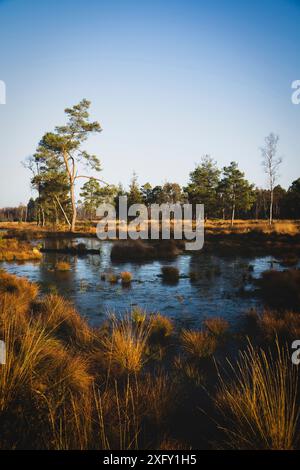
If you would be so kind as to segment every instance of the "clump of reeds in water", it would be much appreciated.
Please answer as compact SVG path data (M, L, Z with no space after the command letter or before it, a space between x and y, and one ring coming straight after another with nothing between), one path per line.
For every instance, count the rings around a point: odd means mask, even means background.
M179 280L179 270L177 267L171 266L164 266L161 268L162 278L165 283L176 284Z
M55 270L58 271L63 272L67 272L71 270L71 266L69 262L64 261L60 261L55 264Z
M114 284L118 283L119 277L117 274L113 273L109 273L107 277L108 281L112 284Z
M121 281L123 285L128 286L131 284L132 279L132 275L131 273L127 271L122 271L120 275Z

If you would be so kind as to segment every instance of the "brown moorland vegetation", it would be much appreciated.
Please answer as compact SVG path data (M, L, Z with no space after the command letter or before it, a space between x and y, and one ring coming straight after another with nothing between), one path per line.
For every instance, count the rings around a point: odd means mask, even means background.
M256 233L284 235L299 235L300 231L300 220L275 220L271 226L267 220L253 219L236 219L233 226L231 226L231 220L215 219L209 219L205 221L205 229L207 234L222 234L226 235L234 233L235 234ZM39 234L56 233L61 233L68 232L69 230L68 226L63 224L47 226L42 227L33 222L0 222L0 230L5 230L13 232L31 232L32 237L35 232ZM76 227L77 235L79 233L83 233L96 235L96 230L97 220L93 221L78 221ZM152 224L150 220L148 224Z
M289 310L300 311L300 269L290 269L279 272L281 271L271 270L265 271L257 282L259 286L262 297L266 304L273 308L281 310Z
M149 315L137 308L125 317L111 316L100 328L92 329L67 300L55 295L41 296L36 285L1 271L0 276L0 336L6 343L6 364L0 366L0 425L2 449L161 449L174 447L176 449L232 447L235 435L234 446L240 448L288 449L297 448L299 435L297 385L297 376L284 345L278 342L276 351L261 350L255 346L237 343L226 322L221 319L207 319L200 331L177 331L172 321L158 314ZM226 358L226 351L241 348L241 360L231 356L229 367ZM257 327L263 331L264 325L258 322ZM156 354L159 345L163 354Z
M259 254L274 254L288 264L297 262L300 257L300 220L284 220L276 221L270 226L267 220L236 220L232 228L229 220L214 219L205 221L205 242L203 250L224 254ZM181 240L140 241L124 240L122 241L114 241L111 255L112 261L141 261L157 259L172 259L184 251L185 245ZM52 238L96 237L96 229L97 221L78 221L75 233L69 232L69 228L64 225L44 227L37 226L35 223L5 222L0 223L0 230L6 230L5 238L15 238L26 241L31 241L35 239ZM59 250L63 253L84 254L88 252L67 247L68 248Z
M0 261L22 261L39 260L43 257L39 249L26 242L15 239L10 239L0 238Z

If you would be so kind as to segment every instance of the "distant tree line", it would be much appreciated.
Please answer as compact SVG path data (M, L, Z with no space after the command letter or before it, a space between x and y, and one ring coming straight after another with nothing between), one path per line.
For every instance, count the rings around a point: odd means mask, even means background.
M207 154L190 174L190 178L188 184L182 188L178 183L166 182L162 185L153 186L148 182L140 186L137 177L134 173L127 191L122 185L103 185L95 179L91 178L85 182L80 191L80 199L77 203L77 215L80 220L93 220L96 216L96 210L99 204L106 202L111 203L117 207L118 197L127 195L128 205L142 203L146 205L178 202L196 204L202 202L205 206L205 218L217 218L228 219L232 221L236 218L245 219L269 219L271 194L270 189L256 188L246 180L243 173L239 169L237 163L232 162L221 170L217 168L216 164ZM40 188L40 196L35 199L31 198L27 206L21 205L15 208L8 208L0 209L0 221L21 221L36 222L41 225L52 223L59 224L64 222L71 217L71 206L67 183L53 177L53 184L42 184ZM297 178L287 190L278 185L273 188L273 206L272 210L274 219L300 219L300 178Z
M82 220L95 220L97 206L105 201L117 206L118 196L127 195L129 205L137 203L149 204L176 203L203 203L205 207L205 214L207 218L213 218L232 219L236 218L247 219L269 219L270 201L271 197L270 189L256 188L247 181L235 162L226 167L222 171L217 168L215 163L209 156L205 156L190 174L190 179L187 185L182 188L178 183L166 182L162 185L153 186L149 182L140 186L136 175L134 173L127 192L121 184L117 186L111 185L102 186L96 179L90 178L82 187L80 193L80 199L77 203L78 218ZM27 205L0 209L0 221L21 221L36 222L40 225L62 223L71 217L71 206L67 182L62 181L57 175L52 177L47 176L47 182L40 181L39 197L30 199ZM278 185L273 188L273 218L278 219L300 219L300 178L297 178L287 190Z
M28 212L27 214L29 204L27 205L20 204L18 207L10 207L0 208L0 221L3 222L12 222L16 221L23 222L27 221L28 217Z
M67 121L64 126L57 126L53 132L47 132L38 144L36 152L24 163L31 172L31 185L38 197L30 199L27 206L0 209L0 220L36 221L38 225L67 223L71 231L74 231L77 218L95 220L97 206L105 201L117 206L118 197L125 194L128 199L128 206L137 203L147 204L178 203L204 204L206 218L217 218L228 219L233 223L235 218L252 219L268 219L271 224L273 219L300 218L300 178L296 179L287 190L278 185L278 171L281 160L277 151L279 137L272 133L266 137L264 145L261 149L263 167L267 177L268 184L266 189L257 188L246 179L244 174L234 161L220 169L210 155L205 155L190 174L188 184L182 187L176 182L168 182L154 186L148 182L139 186L137 175L134 173L127 191L121 184L117 186L105 183L97 177L79 173L78 168L84 163L86 170L101 171L100 161L97 156L89 154L82 146L91 134L101 132L101 124L89 120L90 102L84 99L78 104L65 110ZM82 179L86 180L80 189L80 200L76 202L75 193L76 184Z

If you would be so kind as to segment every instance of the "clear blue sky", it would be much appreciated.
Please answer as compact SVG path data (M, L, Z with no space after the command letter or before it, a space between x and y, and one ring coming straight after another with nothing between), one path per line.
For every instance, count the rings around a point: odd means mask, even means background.
M134 169L137 173L141 184L148 181L158 184L168 180L185 184L189 173L203 154L210 153L222 167L235 159L249 179L261 187L265 184L259 149L270 130L280 134L280 153L284 159L281 169L280 183L286 188L300 173L300 106L291 104L291 82L300 78L300 1L292 0L209 0L104 0L0 0L0 78L7 84L7 105L0 105L0 206L19 204L30 197L29 175L20 162L33 153L42 134L64 121L63 109L84 97L92 101L92 117L100 121L104 132L91 140L88 148L101 157L103 168L102 177L109 182L127 184Z

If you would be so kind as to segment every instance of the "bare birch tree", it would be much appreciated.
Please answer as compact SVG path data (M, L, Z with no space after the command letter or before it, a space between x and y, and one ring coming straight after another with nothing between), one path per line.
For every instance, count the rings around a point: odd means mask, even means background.
M279 176L278 171L283 158L277 156L278 146L279 136L274 134L275 133L270 133L265 139L265 146L261 148L262 158L262 163L264 170L267 175L268 181L268 188L270 192L269 220L269 224L271 225L273 221L273 210L274 194L274 190L275 184Z

